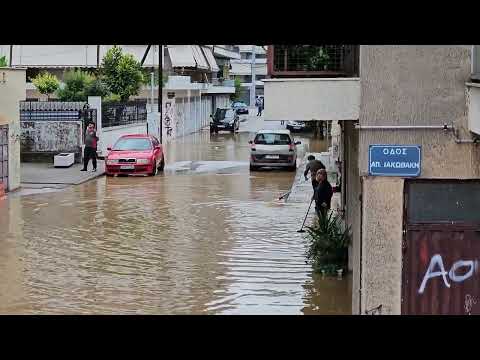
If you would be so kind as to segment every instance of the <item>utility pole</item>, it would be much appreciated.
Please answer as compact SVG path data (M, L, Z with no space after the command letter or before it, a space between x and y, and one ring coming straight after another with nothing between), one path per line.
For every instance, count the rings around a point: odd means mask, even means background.
M13 49L13 45L10 45L10 49L9 60L9 67L12 67L12 61Z
M159 54L159 77L158 98L158 109L160 118L159 131L159 139L161 144L163 144L163 122L162 101L162 96L163 90L162 92L163 82L163 71L164 49L164 45L161 45L160 48L161 50Z
M97 69L100 67L100 45L97 45Z
M155 64L156 46L157 45L153 45L153 53L152 51L153 59L152 63L153 65L153 69L150 75L151 75L151 106L150 108L153 113L154 105L154 78Z
M250 100L250 107L255 106L256 92L256 82L255 67L256 49L256 45L252 45L251 69L251 79Z

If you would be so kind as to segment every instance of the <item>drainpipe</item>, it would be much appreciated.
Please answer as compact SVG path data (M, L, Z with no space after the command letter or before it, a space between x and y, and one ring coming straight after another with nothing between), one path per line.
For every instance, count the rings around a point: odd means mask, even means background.
M480 143L480 138L477 137L473 139L461 139L459 136L459 131L455 128L453 124L451 125L446 124L442 125L421 125L415 126L417 125L397 126L394 125L390 126L374 125L370 125L362 126L364 125L355 124L355 129L362 130L416 130L414 129L421 130L437 130L452 131L455 138L455 142L458 144L465 143L471 143L476 144Z
M440 125L405 125L407 126L397 125L399 126L393 125L386 126L380 125L363 125L355 124L355 129L361 130L365 129L366 130L415 130L413 129L422 130L432 129L441 130L453 130L453 125L449 126L448 124Z

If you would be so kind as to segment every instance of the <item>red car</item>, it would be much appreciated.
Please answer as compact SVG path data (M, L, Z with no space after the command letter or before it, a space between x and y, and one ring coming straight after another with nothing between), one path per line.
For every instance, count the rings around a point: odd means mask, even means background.
M154 136L137 134L138 135L127 135L120 137L113 147L107 149L108 153L106 160L106 175L111 176L121 174L143 174L153 176L157 174L158 170L163 171L165 164L164 154L161 144Z

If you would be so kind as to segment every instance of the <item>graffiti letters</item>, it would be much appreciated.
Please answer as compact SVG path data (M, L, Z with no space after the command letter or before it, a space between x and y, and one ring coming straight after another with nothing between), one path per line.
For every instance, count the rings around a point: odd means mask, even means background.
M173 129L172 125L173 121L173 112L172 103L170 102L166 102L165 105L165 114L164 118L163 125L166 131L167 138L171 138L173 135Z
M445 268L441 254L435 254L431 259L427 270L424 276L421 284L419 290L418 289L419 294L423 294L427 285L428 281L436 277L442 277L444 285L448 288L450 288L450 284L446 276L453 282L460 283L464 281L473 276L474 270L478 268L478 262L470 260L459 260L454 263L448 273ZM468 268L468 271L463 273L458 270L461 268Z

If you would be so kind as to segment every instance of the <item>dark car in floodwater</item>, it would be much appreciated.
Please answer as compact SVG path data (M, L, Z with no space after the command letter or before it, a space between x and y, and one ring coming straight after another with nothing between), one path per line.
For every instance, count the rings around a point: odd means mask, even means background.
M248 110L248 106L243 102L234 102L232 105L232 109L238 114L247 114L247 116L249 112Z
M239 123L240 123L238 114L234 110L230 108L217 108L215 115L211 116L213 121L210 124L210 133L217 133L221 130L225 130L233 133L239 130Z

